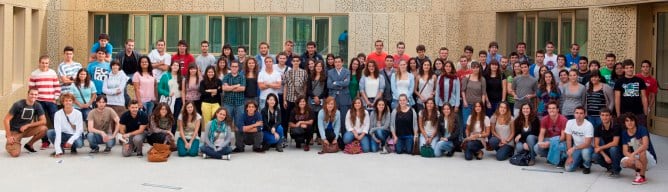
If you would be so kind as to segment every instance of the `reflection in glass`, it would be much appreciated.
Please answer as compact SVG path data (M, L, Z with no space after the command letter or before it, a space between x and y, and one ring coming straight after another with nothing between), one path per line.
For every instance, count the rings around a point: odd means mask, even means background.
M305 52L306 44L307 42L311 41L312 35L312 17L308 16L288 16L286 19L287 40L291 40L295 43L293 51L294 53L301 54Z
M258 53L257 49L260 42L266 42L267 40L267 17L265 16L252 16L251 19L251 41L249 45L248 44L248 49L247 54L253 56L257 54Z
M668 65L665 64L668 63L668 13L664 12L660 12L656 14L657 20L656 27L657 25L656 48L656 61L654 65L653 65L656 69L656 78L658 83L661 88L668 88ZM668 90L659 90L657 95L655 104L656 108L656 116L666 118L668 118Z
M148 16L142 15L140 16L134 16L134 32L135 50L136 50L142 53L147 53L148 51L148 33L147 35L148 29L147 30L148 24Z
M318 54L319 53L325 55L332 52L329 49L329 18L327 17L316 17L315 22L315 40Z
M206 31L202 29L206 29L206 15L182 15L183 24L182 29L182 39L186 40L189 45L189 52L192 54L197 54L201 53L200 46L200 42L206 39Z
M129 28L130 18L128 14L109 14L109 27L108 31L109 31L110 42L113 47L113 52L115 53L123 50L125 41L128 39Z
M284 17L280 16L271 16L270 19L270 31L269 35L270 53L273 54L277 54L283 50L283 21Z
M572 44L573 40L573 26L572 28L573 20L573 13L563 13L561 16L561 35L560 50L559 50L561 54L565 54L570 52L570 45Z
M157 41L164 38L164 16L162 15L151 15L150 18L150 41L148 42L150 49L155 49L155 45Z
M209 39L208 37L209 45L209 52L214 53L218 53L222 52L222 17L220 16L210 16L209 19Z
M243 45L249 45L250 25L250 16L225 16L225 43L231 45L233 53L236 53L238 46Z
M94 18L94 23L93 30L94 34L93 39L92 37L93 43L96 42L97 42L99 34L104 33L106 33L106 16L104 15L95 15Z
M577 10L576 12L575 33L575 43L579 44L580 45L580 49L579 53L584 56L587 52L587 47L588 25L588 11L586 10Z
M180 39L179 38L179 27L180 29L179 22L179 16L175 15L168 15L167 18L166 37L165 41L166 41L167 52L177 52L178 49L177 44Z
M558 19L559 13L556 11L549 11L547 12L540 12L539 15L538 39L538 45L537 50L545 50L546 44L547 41L558 42Z

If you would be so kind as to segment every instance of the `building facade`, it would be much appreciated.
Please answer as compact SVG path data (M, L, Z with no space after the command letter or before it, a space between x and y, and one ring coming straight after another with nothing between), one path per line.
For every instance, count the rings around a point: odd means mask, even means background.
M358 54L371 52L377 39L384 40L386 52L394 53L397 41L406 42L406 54L415 55L415 45L424 44L428 56L435 58L440 47L448 47L450 58L459 58L465 45L471 45L475 51L486 50L489 42L496 41L500 44L499 52L506 55L514 50L516 42L526 42L528 54L545 47L547 41L554 42L559 53L567 53L571 43L581 44L581 53L592 59L603 60L606 53L615 53L619 60L629 58L638 62L646 59L655 62L653 74L662 88L668 88L668 37L668 4L649 0L565 0L559 1L507 0L474 0L466 1L444 0L252 0L184 0L142 1L110 0L101 1L87 0L0 0L0 57L2 74L0 86L0 111L7 111L12 102L25 96L28 74L36 68L38 55L47 54L52 57L52 67L55 68L62 58L62 48L67 45L75 47L75 60L86 64L88 52L100 33L108 33L115 51L121 51L126 38L135 39L136 50L147 54L158 39L166 40L168 52L173 52L179 39L188 39L191 53L198 54L201 39L211 42L211 52L218 56L224 43L234 46L249 45L249 53L255 56L257 43L264 41L270 44L271 54L280 51L285 40L294 40L296 53L303 52L306 41L316 41L320 52L351 57ZM660 89L652 115L653 132L668 136L668 120L668 91ZM340 38L345 30L348 38Z

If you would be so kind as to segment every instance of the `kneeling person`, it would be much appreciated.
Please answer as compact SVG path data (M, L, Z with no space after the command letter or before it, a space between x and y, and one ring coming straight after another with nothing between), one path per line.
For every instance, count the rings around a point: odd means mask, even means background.
M83 130L83 121L82 114L79 110L74 110L73 106L74 96L70 93L66 93L61 96L61 101L64 107L64 108L56 112L54 116L54 129L49 130L47 134L49 141L54 144L55 151L53 154L54 157L60 157L63 153L63 148L71 148L71 154L77 154L77 148L83 147L83 140L82 136Z

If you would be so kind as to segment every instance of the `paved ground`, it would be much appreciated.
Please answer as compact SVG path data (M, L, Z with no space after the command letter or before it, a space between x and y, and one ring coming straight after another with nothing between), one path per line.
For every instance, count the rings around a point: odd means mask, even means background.
M145 158L130 157L126 158L121 157L119 146L115 147L111 154L88 155L89 148L82 148L77 156L67 155L57 160L48 156L54 149L45 150L30 154L25 152L18 158L10 158L4 150L0 155L0 185L3 191L175 191L316 191L320 192L337 191L449 191L453 189L460 191L565 191L571 192L588 191L665 191L668 187L668 169L664 163L668 158L668 154L664 152L668 145L668 138L653 136L652 138L659 157L659 164L647 173L649 183L639 186L631 185L633 171L624 169L620 178L612 179L605 177L603 168L594 165L591 175L584 175L579 171L571 173L558 173L526 171L519 167L511 165L506 161L502 162L496 161L493 157L494 152L487 152L483 160L464 161L463 154L458 153L452 158L436 158L430 159L407 155L397 155L363 154L359 155L335 154L319 155L315 152L321 147L313 147L310 153L291 148L282 153L272 151L262 154L248 152L232 155L232 161L205 159L198 157L181 158L174 156L165 163L148 163ZM561 171L546 164L542 157L535 166L525 168L557 171ZM5 139L0 139L0 145L4 146Z

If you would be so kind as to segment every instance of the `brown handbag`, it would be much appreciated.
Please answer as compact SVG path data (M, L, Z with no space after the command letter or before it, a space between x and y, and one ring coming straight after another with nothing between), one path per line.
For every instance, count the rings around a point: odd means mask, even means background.
M334 144L330 144L332 143L328 144L323 144L323 150L322 148L323 153L336 153L340 150L339 149L338 145Z
M154 143L152 148L148 151L148 157L147 157L149 162L166 162L170 156L171 154L170 146L171 145L167 144Z

